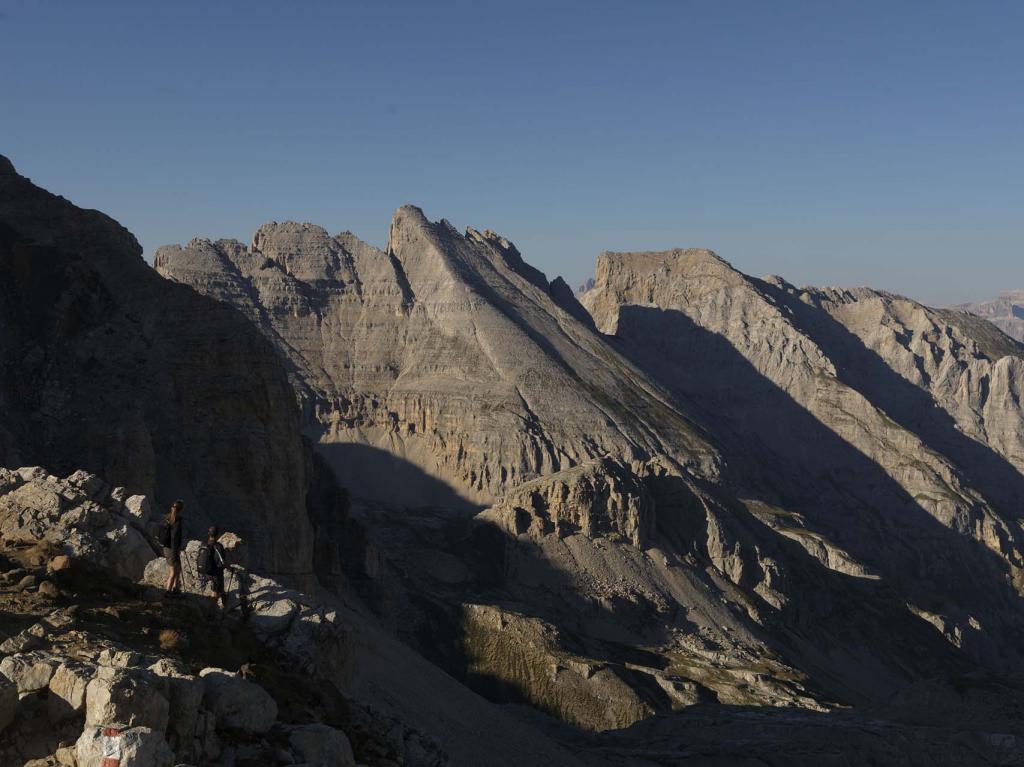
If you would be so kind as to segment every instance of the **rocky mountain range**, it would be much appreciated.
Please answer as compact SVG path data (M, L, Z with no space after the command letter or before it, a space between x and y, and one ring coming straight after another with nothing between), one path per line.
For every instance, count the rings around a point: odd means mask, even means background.
M1024 342L1024 290L1014 290L1001 293L999 297L993 300L962 304L958 308L986 319L1012 337L1019 341Z
M347 641L316 645L341 696L417 734L401 764L826 764L859 754L880 764L1011 764L1024 740L1019 720L1023 655L1024 346L969 312L929 308L883 291L797 288L777 277L751 278L707 250L601 254L593 284L580 294L529 265L510 241L490 231L458 230L410 205L397 209L383 250L311 224L287 222L262 225L249 242L201 239L160 249L150 270L131 236L109 219L39 190L8 166L0 176L0 265L14 279L2 293L5 423L0 464L38 464L61 477L80 467L164 504L178 495L246 540L250 567L337 606ZM143 456L123 434L145 435Z

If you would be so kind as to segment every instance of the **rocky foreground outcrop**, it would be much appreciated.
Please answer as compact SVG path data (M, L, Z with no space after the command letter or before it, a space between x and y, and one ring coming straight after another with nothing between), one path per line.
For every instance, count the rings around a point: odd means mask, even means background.
M451 764L518 765L521 754L539 764L579 765L568 753L476 698L376 629L373 620L347 602L292 590L245 567L247 543L231 532L221 537L231 564L226 578L228 605L223 613L214 603L208 584L197 573L198 542L191 541L183 554L184 598L161 599L166 562L155 554L146 529L151 521L148 499L111 486L83 470L61 479L38 468L0 470L0 765L98 767L104 749L116 744L123 767L169 767L173 764L216 765L276 765L311 764L333 767L441 766ZM414 719L436 734L409 723Z
M62 480L36 467L0 471L0 573L4 639L0 647L0 688L8 699L3 723L12 737L0 737L0 763L94 767L103 759L105 743L117 748L123 765L221 764L232 763L293 764L330 752L331 757L314 761L338 767L353 767L355 760L347 735L315 718L319 716L338 717L345 700L332 683L324 681L310 698L309 721L281 721L279 705L263 685L245 677L290 672L290 683L310 691L328 673L325 664L341 662L344 638L337 614L307 597L235 565L228 580L234 616L226 619L202 598L208 587L196 578L195 541L185 554L186 592L197 595L174 603L154 601L163 586L161 564L146 530L150 514L148 498L110 487L96 476L80 470ZM259 644L264 671L222 669L207 663L218 657L244 659L244 642ZM132 585L149 575L154 587L148 590ZM241 547L236 535L226 540L233 550ZM18 624L30 624L10 634Z

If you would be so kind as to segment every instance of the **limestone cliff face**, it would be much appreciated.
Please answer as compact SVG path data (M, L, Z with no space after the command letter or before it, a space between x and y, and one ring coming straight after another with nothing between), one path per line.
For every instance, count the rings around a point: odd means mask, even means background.
M708 250L679 250L660 253L604 253L599 260L595 287L581 298L602 331L614 335L617 347L654 378L672 389L715 437L746 496L784 509L801 520L797 537L811 552L825 539L835 554L817 553L828 566L873 573L902 590L911 604L932 603L968 636L977 635L970 613L984 610L994 625L1001 625L1022 585L1020 527L1022 414L1020 404L1022 347L985 324L958 314L930 310L908 300L875 291L798 290L777 278L758 280L743 275ZM998 589L971 586L972 577L997 585Z
M655 505L637 472L607 457L585 463L543 478L521 484L512 490L494 507L486 513L512 535L530 534L535 540L553 534L563 538L576 533L590 538L605 538L628 541L641 548L649 539L655 525Z
M1005 679L1023 667L1020 534L1019 346L966 314L934 311L880 292L798 290L779 279L751 280L706 250L604 256L582 306L562 280L548 282L509 241L487 230L461 233L407 205L394 214L385 251L308 224L267 224L249 243L199 240L159 250L155 267L179 286L148 271L132 238L114 223L38 191L4 167L0 178L0 253L12 279L0 284L0 403L12 416L0 423L0 458L12 463L98 467L116 482L186 497L192 508L213 497L220 520L240 528L264 570L312 560L359 590L359 605L345 611L344 625L356 627L345 653L347 683L437 738L456 763L522 762L575 764L454 681L499 703L530 704L587 730L621 728L642 720L724 723L752 715L694 703L763 706L763 720L782 725L761 750L779 747L796 728L825 729L808 741L831 744L836 717L859 729L890 701L930 695L921 680L952 678L965 699L930 716L930 732L955 726L973 705L1016 711L986 680L994 668ZM5 536L37 534L34 520L60 521L46 538L76 543L84 524L119 546L138 537L100 507L119 492L95 487L89 475L28 479L0 471ZM633 737L581 738L587 764L605 744L615 764L641 753L654 762L667 733L635 724ZM336 488L314 466L326 458L358 496L348 522L329 513ZM48 486L78 486L71 515ZM270 622L294 611L280 601L264 605ZM319 442L316 457L303 450L300 427ZM991 737L978 723L958 743ZM839 703L858 710L813 719ZM376 629L378 617L407 647Z
M186 500L189 534L197 538L213 520L251 540L258 566L285 578L308 579L312 569L313 532L305 500L313 461L302 445L299 414L284 370L271 346L236 310L161 278L143 261L140 247L130 233L104 214L82 209L31 184L0 157L0 410L0 463L41 466L58 473L82 466L116 483L152 493L161 509L178 497Z
M158 271L239 308L270 338L289 367L311 434L361 502L355 508L368 542L359 557L374 607L407 642L491 698L535 705L586 727L601 728L705 701L824 708L835 702L880 701L911 680L973 667L1019 667L1021 554L1013 501L1019 488L1015 441L1020 425L983 408L1013 398L1015 382L991 395L1001 353L1018 348L984 324L902 304L883 294L802 293L780 280L752 280L706 250L603 256L583 310L563 282L549 283L504 237L471 229L461 233L408 205L396 211L384 251L307 224L267 224L250 244L200 241L159 250ZM898 331L899 349L874 336L876 324L897 321L920 332ZM466 500L491 507L474 517L452 511ZM927 351L936 357L922 368L912 358Z
M548 282L542 273L526 264L512 243L490 232L457 232L446 222L430 223L419 209L406 205L393 216L386 253L343 233L334 237L310 224L267 224L259 229L248 248L234 241L198 241L159 249L154 265L161 274L238 307L257 323L287 360L305 407L308 428L348 485L386 501L418 505L448 501L453 493L473 503L490 503L515 484L609 454L628 460L665 454L672 463L714 477L718 458L690 423L640 374L592 333L591 321L563 281ZM423 476L396 466L391 455L420 470Z
M916 402L882 402L883 409L911 411L937 405L955 425L955 430L995 452L1019 471L1024 471L1024 417L1020 402L1024 383L1024 347L974 317L954 311L931 309L901 297L864 288L855 290L788 291L806 305L824 310L902 378L923 392ZM937 433L933 436L940 449L969 471L986 460L982 455L959 458L952 434L944 436ZM871 390L870 372L857 368L850 373L862 377L853 384L863 390ZM932 426L926 418L919 418L912 427L921 432ZM926 442L933 434L925 434Z

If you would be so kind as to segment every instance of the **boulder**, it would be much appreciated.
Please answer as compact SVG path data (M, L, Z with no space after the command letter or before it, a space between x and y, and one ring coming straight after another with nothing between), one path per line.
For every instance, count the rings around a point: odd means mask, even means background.
M109 509L89 497L103 498L107 492L104 485L101 493L85 472L78 472L66 481L51 477L32 477L12 491L0 496L0 537L11 542L30 544L45 543L73 559L83 559L114 570L119 575L135 580L139 579L155 550L133 518L126 520L115 507Z
M79 606L75 604L56 609L43 618L39 625L45 631L53 629L61 629L68 630L76 625Z
M141 495L134 495L127 498L124 502L124 508L140 525L145 526L150 520L152 511L151 504L147 496Z
M325 767L355 767L354 754L347 736L338 730L324 724L310 724L293 728L289 734L289 744L298 761Z
M96 667L71 659L66 659L55 671L48 684L49 692L47 703L49 719L56 724L84 712L86 701L86 690L89 683L96 673Z
M39 584L37 591L40 595L51 599L56 598L59 594L59 589L52 581L46 580Z
M57 524L67 504L60 492L60 487L42 480L27 482L11 492L0 498L0 530L5 540L21 543L32 544L45 538Z
M41 648L46 644L45 640L49 629L44 622L38 622L0 643L0 654L12 655L20 653L24 653Z
M47 477L47 473L45 469L41 467L36 466L34 467L22 467L15 470L15 475L16 473L22 482L28 482L35 479L44 479Z
M90 767L101 764L105 755L104 747L120 756L119 767L171 767L174 763L174 754L161 733L151 728L140 726L121 730L120 734L112 737L104 735L104 728L88 724L76 744L77 762L80 767Z
M0 663L0 672L15 684L19 694L41 690L47 687L54 673L60 664L60 659L42 652L26 652L7 656Z
M257 634L264 637L280 634L288 630L295 616L299 611L299 605L287 596L287 591L277 589L264 591L250 597L249 604L251 611L249 618L249 623Z
M331 662L344 655L343 649L348 637L347 632L338 620L336 611L328 608L315 606L304 606L297 617L292 623L287 633L277 640L277 647L284 654L303 672L312 674L329 673Z
M225 532L217 540L224 548L227 560L230 564L248 567L249 563L248 550L244 540L240 536L233 532Z
M122 523L113 526L102 534L101 539L110 555L109 565L117 574L132 580L139 580L143 575L148 562L152 559L155 549L141 531L128 524Z
M112 647L107 647L100 651L96 658L96 663L101 666L126 669L140 665L141 661L141 656L138 652L128 649L119 649Z
M200 709L196 724L194 746L198 761L202 764L216 764L221 755L222 749L222 744L216 732L216 719L212 713L204 709Z
M54 573L70 569L72 562L70 557L62 554L57 556L50 560L47 568L50 573Z
M86 724L98 726L149 727L162 734L166 731L169 719L169 701L162 691L159 678L152 674L106 667L101 667L96 677L89 682L86 692Z
M206 589L206 581L199 576L197 563L198 555L202 545L199 541L193 540L188 542L181 552L181 588L184 592L196 594L204 594ZM170 568L162 556L152 558L152 554L144 569L142 580L145 584L159 588L163 588Z
M207 668L200 672L204 688L204 707L213 713L216 719L218 729L236 730L252 734L263 733L270 729L277 717L277 706L269 694L260 686L223 669Z
M23 481L19 475L15 472L4 468L0 468L0 495L5 494L18 487Z
M128 493L126 488L118 486L111 490L109 498L110 498L111 505L117 508L123 508L128 497Z
M4 675L0 674L0 732L3 732L11 723L16 715L18 703L18 689L16 684Z
M108 494L108 486L100 477L82 470L78 470L66 478L67 482L77 487L88 497L94 501L102 501Z
M166 658L162 658L149 667L149 671L165 680L169 705L169 725L167 731L167 738L178 754L182 755L192 747L204 693L204 686L196 677L188 674L175 663Z
M27 591L35 588L38 583L38 578L34 575L30 574L22 577L15 586L15 589L19 591Z

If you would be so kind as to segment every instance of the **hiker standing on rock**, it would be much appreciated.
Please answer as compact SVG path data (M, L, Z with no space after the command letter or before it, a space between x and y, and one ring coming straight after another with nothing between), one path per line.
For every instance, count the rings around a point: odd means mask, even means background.
M215 525L209 528L206 543L199 553L198 566L199 572L209 579L214 591L215 597L220 603L222 609L226 609L227 605L224 576L226 566L225 551L223 546L218 540L220 533L219 528Z
M160 531L160 542L169 570L165 587L165 597L171 597L180 596L181 554L183 539L183 501L177 499L171 506L170 510L166 515Z

